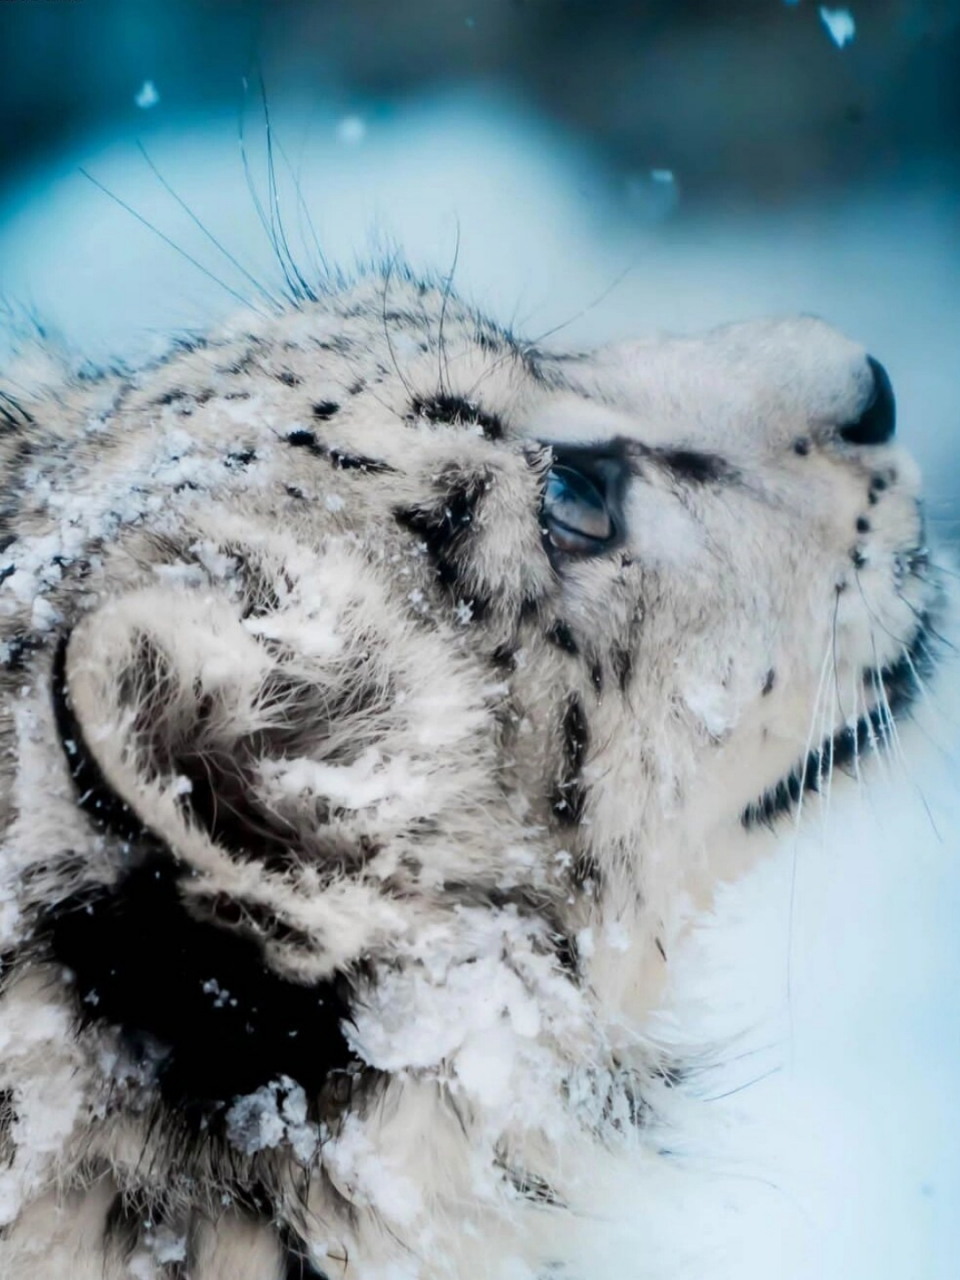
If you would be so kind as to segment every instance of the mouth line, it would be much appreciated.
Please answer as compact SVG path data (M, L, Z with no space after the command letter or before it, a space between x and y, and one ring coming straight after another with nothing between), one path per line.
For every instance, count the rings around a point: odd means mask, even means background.
M921 614L909 644L903 647L897 659L877 672L875 668L865 668L863 681L882 686L886 698L852 724L845 725L812 750L783 777L745 807L740 816L741 825L749 830L761 825L772 829L778 820L794 811L806 792L819 792L837 768L851 775L856 760L888 744L894 729L894 721L909 711L934 665L932 642L937 634L927 612Z

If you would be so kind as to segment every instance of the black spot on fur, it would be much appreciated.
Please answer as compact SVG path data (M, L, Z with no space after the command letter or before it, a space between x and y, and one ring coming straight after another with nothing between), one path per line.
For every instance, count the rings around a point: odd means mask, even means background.
M153 404L157 406L166 406L188 398L188 393L183 389L170 389L154 399Z
M563 931L557 931L553 936L553 946L559 964L568 974L578 975L580 962L579 951L575 937Z
M579 648L568 623L558 618L546 632L546 637L549 642L572 656L578 656Z
M0 424L11 430L17 430L34 423L35 419L12 395L7 392L0 390Z
M805 456L809 455L811 447L809 439L803 437L798 439L794 442L793 449L798 456Z
M16 1147L13 1137L12 1131L17 1119L14 1091L8 1089L0 1090L0 1169L9 1166L15 1155Z
M309 452L319 456L326 456L326 451L319 443L314 433L305 429L297 429L286 435L285 439L288 444L294 447L304 448Z
M7 550L13 543L17 541L17 536L14 534L9 534L0 538L0 554Z
M632 653L628 648L616 647L611 654L611 664L615 678L622 692L626 691L632 677L633 663Z
M277 381L288 387L293 388L301 385L302 381L300 377L289 370L282 370L275 375Z
M326 400L315 403L312 407L312 415L317 419L321 421L326 421L331 419L339 410L340 406L337 402Z
M860 549L855 547L851 550L850 557L851 561L856 569L861 569L865 567L867 563L867 558Z
M0 568L0 584L16 572L16 565L12 563L8 565Z
M503 340L496 334L488 331L480 330L475 336L475 341L481 350L493 354L497 354L503 350L504 345Z
M763 696L767 695L774 689L776 678L776 673L774 669L770 668L765 677L761 692Z
M856 526L857 533L869 533L871 526L869 520L863 516L857 517Z
M366 384L363 379L356 379L348 388L348 393L352 396L358 395L364 391Z
M399 508L394 511L396 522L422 539L435 566L437 579L454 596L470 604L474 619L481 618L489 605L465 579L470 542L477 512L488 482L484 475L466 475L456 470L450 470L439 477L437 484L442 496L430 507Z
M285 437L287 442L295 447L304 448L314 456L326 459L340 470L359 470L374 473L392 473L395 469L381 460L348 452L336 447L330 447L317 440L316 435L309 430L299 429L292 432Z
M506 644L502 644L496 647L491 655L491 660L497 668L505 670L512 670L515 668L516 648L514 645Z
M884 746L890 739L893 731L890 718L906 713L932 668L929 623L924 617L910 645L894 663L877 672L871 668L864 670L863 681L868 692L876 695L878 684L882 684L889 710L879 704L854 724L845 726L812 752L785 777L744 810L741 816L742 825L749 829L757 825L772 826L777 819L792 810L804 792L818 792L821 780L827 779L834 769L849 771L857 758L877 745Z
M232 469L243 469L256 460L257 456L256 451L252 448L248 448L242 450L229 453L225 459L225 465Z
M496 414L486 411L477 404L461 396L441 393L428 398L417 398L412 401L411 408L414 416L435 423L479 427L484 437L490 440L500 440L504 433L503 421Z
M509 1182L514 1189L523 1199L542 1206L561 1207L564 1203L546 1180L528 1170L511 1168L503 1170Z
M352 1059L340 1025L348 1016L349 982L342 977L311 985L299 985L269 970L257 940L193 918L186 909L179 888L187 872L165 853L153 855L114 884L83 888L45 909L36 931L52 961L73 973L72 990L81 1024L108 1024L119 1029L129 1048L153 1064L162 1098L192 1125L204 1125L234 1100L286 1074L316 1098L331 1073L347 1068Z
M674 474L676 478L696 484L718 483L734 479L737 473L718 455L686 449L659 449L653 451L655 457Z
M553 812L564 825L574 825L580 823L585 805L586 793L582 779L582 769L588 748L589 734L587 722L581 702L575 694L570 694L561 721L562 749L563 761L561 773L556 785L552 802Z
M396 469L383 461L366 456L346 452L337 448L330 448L328 454L330 461L340 470L357 470L374 473L393 473Z
M7 671L19 671L23 669L30 654L43 648L43 642L41 638L34 636L22 634L17 634L10 637L6 642L6 657L3 665Z

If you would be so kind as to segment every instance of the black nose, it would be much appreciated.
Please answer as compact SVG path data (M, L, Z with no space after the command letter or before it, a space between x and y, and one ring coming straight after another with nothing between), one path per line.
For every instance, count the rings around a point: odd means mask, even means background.
M846 442L859 445L878 445L887 443L894 436L896 421L896 403L891 381L883 365L873 358L867 357L873 376L873 389L865 408L858 419L841 427L839 433Z

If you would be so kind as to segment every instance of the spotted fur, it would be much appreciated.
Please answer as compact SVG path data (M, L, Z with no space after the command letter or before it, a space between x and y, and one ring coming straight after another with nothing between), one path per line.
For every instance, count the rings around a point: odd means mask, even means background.
M717 875L750 860L757 833L828 773L881 740L892 707L908 702L939 605L926 579L915 469L897 448L852 430L870 410L874 370L860 349L814 319L732 326L700 338L640 342L564 359L530 348L441 290L391 273L185 344L143 370L74 379L44 351L28 352L0 396L3 500L0 563L0 816L3 826L0 896L0 1271L7 1280L251 1280L592 1278L590 1231L613 1179L655 1188L667 1174L652 1129L683 1073L643 1033L684 926L680 903L707 900ZM545 478L558 461L604 477L617 534L603 554L579 557L557 548L542 515ZM816 722L826 664L840 696L828 718Z

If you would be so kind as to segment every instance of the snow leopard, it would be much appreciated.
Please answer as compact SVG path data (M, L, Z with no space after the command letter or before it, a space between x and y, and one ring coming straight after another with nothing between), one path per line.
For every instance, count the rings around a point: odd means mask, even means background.
M894 389L880 361L815 317L735 323L700 336L660 336L572 352L525 340L459 299L448 281L423 280L390 264L277 305L258 307L138 368L72 368L44 342L27 343L0 383L0 822L0 1274L18 1280L596 1280L595 1249L616 1185L635 1187L637 1220L676 1174L661 1126L690 1066L648 1031L691 917L765 846L768 828L803 819L804 797L870 769L931 668L945 607L925 539L918 469L896 442ZM642 1250L622 1279L661 1274Z

